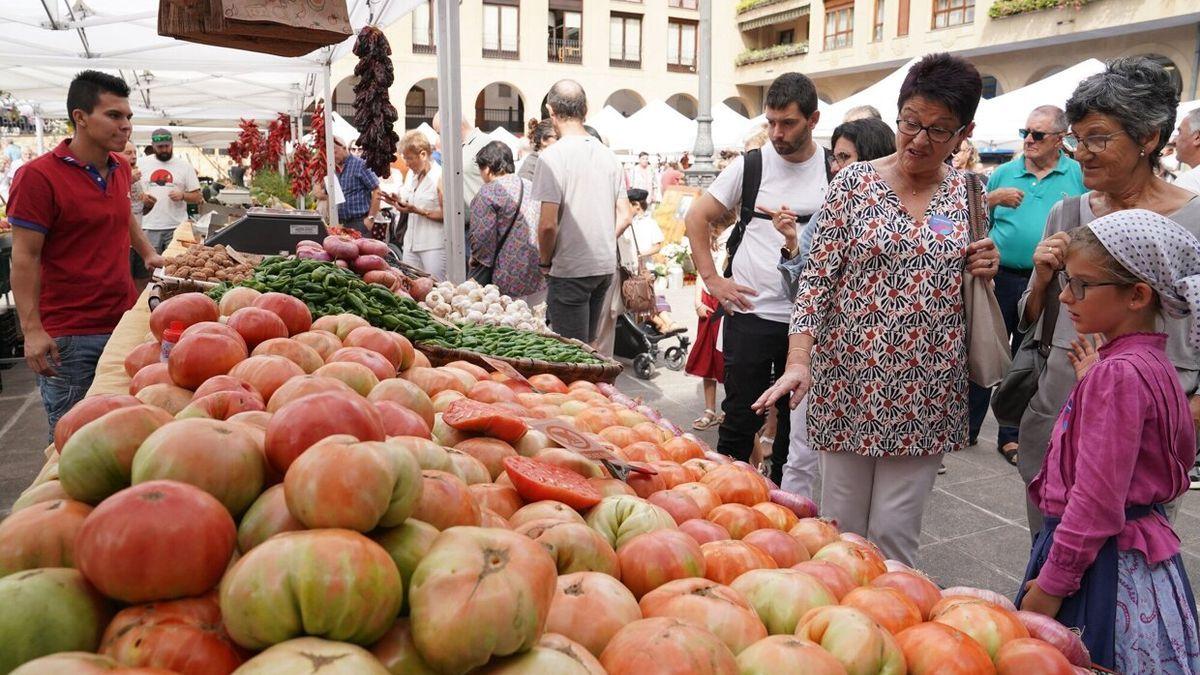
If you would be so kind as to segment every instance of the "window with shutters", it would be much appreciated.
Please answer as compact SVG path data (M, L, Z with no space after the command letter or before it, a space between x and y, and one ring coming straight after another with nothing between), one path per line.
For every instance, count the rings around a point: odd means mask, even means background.
M830 50L848 47L852 45L853 22L853 3L826 10L825 19L824 50Z
M884 0L875 0L872 42L879 42L883 40L884 34L884 27L885 11Z
M432 0L428 1L417 6L412 13L412 49L415 54L432 54L437 52L434 40L435 26L435 14L433 9Z
M697 26L696 22L674 19L668 21L667 50L667 65L669 71L695 73L697 55L696 48Z
M610 15L610 67L641 68L641 15L626 15L614 13Z
M488 58L519 59L519 32L518 28L519 20L519 6L494 2L485 2L483 6L483 57Z
M932 27L936 29L973 23L974 18L975 0L933 0Z
M698 0L669 0L668 6L672 8L693 9L698 9Z

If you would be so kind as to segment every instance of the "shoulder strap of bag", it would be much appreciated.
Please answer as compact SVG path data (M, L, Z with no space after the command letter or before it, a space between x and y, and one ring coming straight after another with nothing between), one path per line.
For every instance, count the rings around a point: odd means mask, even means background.
M1042 325L1038 347L1039 354L1044 358L1048 357L1052 346L1052 342L1057 320L1061 307L1058 296L1061 291L1056 274L1046 289L1047 296L1044 302ZM1064 227L1062 231L1069 232L1079 227L1081 223L1081 197L1077 196L1063 198L1060 214Z
M513 215L508 226L501 236L497 244L492 265L494 267L497 265L499 256L508 237L515 225L516 220L520 214L523 201L524 189L524 179L518 178L520 186L519 189L519 195Z
M832 183L833 179L836 174L836 172L833 167L832 161L833 157L831 151L821 146L821 149L823 153L826 172L827 183Z
M731 278L733 259L739 248L749 222L755 217L754 212L762 176L762 154L760 149L753 149L744 154L741 199L739 218L727 242L727 256L723 276Z
M966 172L969 232L970 240L974 242L985 237L987 233L983 223L982 188L979 176L973 172Z

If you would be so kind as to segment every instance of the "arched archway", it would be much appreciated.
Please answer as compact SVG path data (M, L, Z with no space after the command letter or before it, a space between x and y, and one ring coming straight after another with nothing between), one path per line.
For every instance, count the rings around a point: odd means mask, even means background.
M1173 87L1177 96L1182 93L1182 77L1179 68L1171 58L1159 54L1149 53L1140 55L1162 66L1167 72Z
M612 93L605 102L605 106L611 106L624 116L629 117L645 106L645 101L642 96L633 90L625 89L620 89Z
M474 119L475 126L485 132L490 132L502 126L518 137L525 132L524 113L525 108L522 95L515 85L505 82L493 82L484 87L476 97Z
M355 111L355 96L353 88L359 81L359 77L350 75L339 82L333 90L332 100L334 104L333 111L336 112L349 122L353 123Z
M1045 66L1037 70L1026 82L1026 86L1032 84L1052 75L1062 71L1066 69L1066 66L1056 64L1056 65Z
M432 124L432 120L438 109L437 79L433 78L426 78L415 83L406 94L405 103L405 130L415 129L423 123Z
M698 112L698 103L695 98L687 94L680 93L672 96L666 100L666 104L690 119L696 119Z
M751 117L748 107L744 101L739 96L727 97L723 102L726 106L743 116L748 118Z

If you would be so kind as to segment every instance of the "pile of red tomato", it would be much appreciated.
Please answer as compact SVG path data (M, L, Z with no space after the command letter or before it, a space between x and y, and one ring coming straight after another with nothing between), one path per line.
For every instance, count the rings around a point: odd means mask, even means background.
M972 588L941 590L922 573L885 559L871 543L816 517L804 503L772 498L773 485L747 465L734 463L584 382L565 383L547 374L516 381L462 362L435 368L403 338L348 315L312 320L303 304L285 295L246 296L242 306L221 308L201 294L187 294L163 302L151 316L151 338L126 359L131 395L91 396L64 416L55 431L58 470L20 497L0 531L0 673L321 673L737 674L1082 673L1088 661L1076 636L1050 620L1017 612L1005 598ZM623 461L646 470L617 481L599 463L558 445L534 425L555 418ZM162 331L175 320L189 326L161 363Z

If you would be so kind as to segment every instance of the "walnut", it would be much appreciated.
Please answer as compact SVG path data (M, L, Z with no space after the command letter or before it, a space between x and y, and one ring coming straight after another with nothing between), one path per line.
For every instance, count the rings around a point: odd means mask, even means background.
M211 276L208 270L201 268L193 272L192 278L202 280L208 280Z
M177 267L176 272L176 276L184 278L190 277L192 273L192 268L186 265L182 265Z

